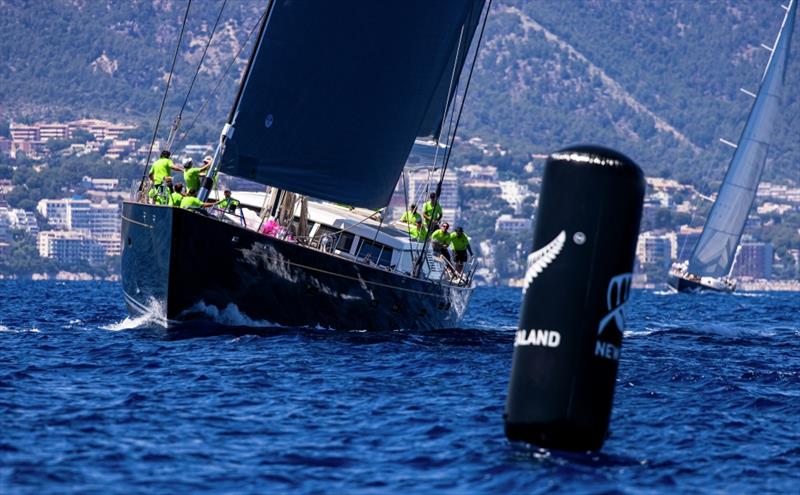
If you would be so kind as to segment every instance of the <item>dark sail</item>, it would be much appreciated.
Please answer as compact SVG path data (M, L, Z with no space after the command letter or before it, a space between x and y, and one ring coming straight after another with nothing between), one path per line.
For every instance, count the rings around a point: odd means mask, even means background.
M460 39L471 40L484 2L473 0L379 0L307 1L297 0L276 0L272 6L233 118L234 133L226 142L220 170L226 173L321 199L372 208L386 206L416 137L437 135L448 95L448 89ZM461 69L467 49L460 48L457 70Z
M748 214L753 202L765 163L772 136L772 130L783 92L785 68L788 58L797 4L794 0L786 14L783 24L761 82L757 96L716 200L711 210L703 231L690 259L689 272L699 276L723 277L729 275Z

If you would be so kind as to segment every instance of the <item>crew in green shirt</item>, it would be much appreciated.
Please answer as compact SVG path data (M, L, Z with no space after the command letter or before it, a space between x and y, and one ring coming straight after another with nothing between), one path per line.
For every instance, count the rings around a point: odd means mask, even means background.
M443 214L441 205L438 202L436 193L430 193L430 200L425 203L423 207L423 214L425 225L431 225L431 229L437 229L439 221L441 220Z
M164 181L166 177L171 177L171 170L182 171L181 167L175 165L170 158L171 154L168 150L163 150L160 155L160 158L153 163L149 172L148 176L152 182L152 186L148 194L151 201L157 204L166 204L167 194L164 187Z
M231 191L228 189L224 189L224 198L218 202L217 207L227 212L231 213L235 213L237 208L240 204L239 201L231 197Z
M422 222L422 217L417 211L417 204L411 204L410 209L404 213L400 219L400 221L405 223L413 227L418 221Z
M200 173L206 170L210 167L210 162L200 167L193 167L193 162L190 160L184 164L184 179L187 189L192 190L199 191L201 186Z
M454 253L455 266L458 273L462 273L464 264L468 259L468 254L473 255L470 244L470 239L463 231L463 227L457 227L455 232L451 234L449 239Z
M449 252L448 247L450 243L450 235L448 232L449 224L443 223L438 230L434 231L431 235L431 245L434 253L441 255L450 263L451 259Z
M170 206L180 207L183 196L182 191L183 193L183 184L179 183L174 186L174 190L170 196Z
M409 233L412 239L423 243L427 235L427 230L424 226L421 218L416 220L414 225L410 226Z
M212 206L218 202L203 202L196 197L197 191L189 189L188 193L181 199L180 207L184 209L197 209Z

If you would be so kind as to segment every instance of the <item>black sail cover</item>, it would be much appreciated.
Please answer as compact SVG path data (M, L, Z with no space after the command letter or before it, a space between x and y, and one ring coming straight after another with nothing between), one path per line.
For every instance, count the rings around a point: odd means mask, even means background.
M226 142L220 170L224 173L314 197L362 207L379 208L387 204L416 137L437 137L447 102L452 98L453 90L448 91L454 64L459 75L484 5L484 0L276 0L272 5L233 117L234 133Z

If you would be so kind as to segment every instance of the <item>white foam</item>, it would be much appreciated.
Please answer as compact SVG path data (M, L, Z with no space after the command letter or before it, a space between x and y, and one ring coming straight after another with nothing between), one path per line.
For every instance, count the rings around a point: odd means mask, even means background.
M166 318L164 309L162 303L154 299L149 299L146 311L140 315L133 317L128 316L120 322L98 327L104 330L113 331L120 331L133 329L152 325L154 323L162 326L166 326Z
M660 296L673 295L679 294L675 291L671 290L656 290L652 292L652 294Z
M207 305L204 301L200 301L183 314L199 313L203 313L215 322L221 324L229 326L262 327L277 327L282 326L265 320L255 320L242 313L235 304L230 303L222 310L213 305Z
M35 327L31 327L30 329L13 329L9 328L4 325L0 325L0 333L40 333L39 329Z

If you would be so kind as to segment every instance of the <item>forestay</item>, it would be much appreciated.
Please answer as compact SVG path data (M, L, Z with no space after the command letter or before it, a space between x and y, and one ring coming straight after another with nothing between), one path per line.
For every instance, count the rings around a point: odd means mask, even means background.
M454 92L448 90L454 69L458 76L484 4L484 0L363 0L319 1L275 0L271 8L233 117L234 134L226 142L220 170L226 173L317 198L376 209L387 204L416 137L438 136L443 113Z
M784 76L794 24L797 0L793 0L787 12L763 77L757 96L720 190L690 261L689 272L701 276L723 277L729 274L738 244L754 199L769 149L774 121L778 112L783 91Z

